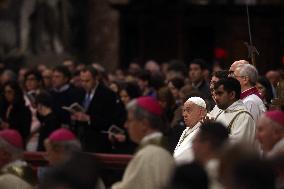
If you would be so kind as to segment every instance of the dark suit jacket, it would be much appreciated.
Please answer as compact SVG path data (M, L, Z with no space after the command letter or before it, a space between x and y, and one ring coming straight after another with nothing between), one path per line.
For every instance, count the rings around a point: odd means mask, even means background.
M60 124L65 124L70 125L71 121L70 120L70 113L62 108L62 106L70 106L71 104L76 102L79 103L81 102L84 96L84 91L72 85L70 85L70 86L67 90L59 92L57 92L53 90L50 91L51 96L52 94L54 105L54 111L56 115L58 120L59 120Z
M123 124L126 118L126 112L123 106L119 106L119 100L116 94L104 85L99 84L91 101L87 111L86 112L90 117L91 120L90 123L84 126L83 136L80 137L84 147L86 151L95 152L111 152L112 145L108 139L108 135L101 131L107 131L111 125L123 126Z
M10 129L14 129L18 131L21 135L23 138L25 142L30 133L31 122L32 118L31 112L28 107L23 104L19 104L21 105L14 106L9 115L9 117L5 117L7 109L3 111L1 117L3 120L4 121L9 123L10 125Z
M39 116L38 114L38 118L41 123L41 126L39 130L39 135L37 151L45 151L44 142L45 139L54 131L60 127L60 123L57 118L53 111L52 113L49 114L45 116Z

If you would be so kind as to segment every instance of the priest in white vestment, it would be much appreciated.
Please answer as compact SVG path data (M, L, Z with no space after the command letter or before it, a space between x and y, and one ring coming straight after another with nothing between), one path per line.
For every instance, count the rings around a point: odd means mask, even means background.
M253 117L247 109L243 102L240 100L241 88L240 83L234 78L228 78L226 79L222 79L217 82L214 87L214 97L217 105L220 110L219 112L215 112L213 116L215 120L220 122L225 125L229 132L229 136L230 142L236 143L241 142L245 142L251 144L255 144L255 134L256 130L255 126L255 122L253 119Z
M233 75L232 73L232 77L236 78L240 83L241 87L241 93L240 98L246 107L247 109L253 117L254 121L256 122L259 118L266 110L265 104L263 102L262 98L257 89L255 86L257 81L258 75L257 69L252 65L248 64L240 64L235 70Z
M127 106L128 116L126 126L128 130L131 140L139 145L138 150L131 161L129 163L124 173L122 180L112 185L111 189L163 189L168 183L172 174L175 164L173 157L163 145L164 139L161 131L164 129L164 124L161 118L162 112L162 108L156 99L149 97L140 97L131 101Z

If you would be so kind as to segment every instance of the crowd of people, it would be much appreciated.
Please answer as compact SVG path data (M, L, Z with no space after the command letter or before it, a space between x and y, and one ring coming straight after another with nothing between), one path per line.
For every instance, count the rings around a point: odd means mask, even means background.
M154 61L147 61L143 67L136 63L131 63L127 70L120 70L110 73L101 65L95 63L90 65L78 64L67 58L62 64L51 68L41 64L32 69L22 68L16 73L11 70L2 70L0 81L1 86L0 107L0 188L14 188L18 186L29 189L35 188L46 189L108 188L117 189L170 189L195 188L226 189L242 188L251 189L284 188L284 116L283 107L270 104L279 92L276 84L283 78L283 70L270 70L262 77L255 67L245 60L234 61L228 70L223 69L216 63L210 70L203 59L194 59L187 65L179 61L172 61L160 64ZM121 154L132 154L133 158L127 166L122 179L111 186L105 186L96 161L83 152ZM45 152L50 166L39 168L36 174L26 162L20 158L24 150Z

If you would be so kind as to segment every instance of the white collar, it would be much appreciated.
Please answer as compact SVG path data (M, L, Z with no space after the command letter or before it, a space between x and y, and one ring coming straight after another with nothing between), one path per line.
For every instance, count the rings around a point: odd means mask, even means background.
M253 88L255 87L250 87L252 88L249 88L241 92L242 93L246 92L247 91L252 89Z
M162 133L158 131L155 131L143 137L142 141L141 139L141 144L145 143L150 140L152 139L159 138L160 138L164 135Z

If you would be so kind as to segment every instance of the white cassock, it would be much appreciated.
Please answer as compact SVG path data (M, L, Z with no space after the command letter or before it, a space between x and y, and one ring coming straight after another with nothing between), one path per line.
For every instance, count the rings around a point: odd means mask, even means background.
M249 112L250 112L253 117L254 121L256 122L263 113L266 112L266 108L263 102L257 95L253 94L250 95L242 99L242 101L246 107Z
M248 111L246 107L242 101L240 100L239 100L235 102L225 110L220 110L219 112L215 112L213 116L210 111L211 116L215 118L215 120L222 123L228 128L230 133L229 134L230 142L236 143L239 142L245 142L251 144L255 144L255 134L256 130L255 123L252 116Z
M112 185L111 189L163 189L168 183L172 175L173 171L175 167L175 163L173 158L171 154L166 150L158 145L148 144L146 143L153 139L161 138L163 134L156 132L144 137L140 145L147 144L137 152L129 163L125 171L123 176L122 181L116 183Z
M181 164L188 163L194 160L194 156L192 148L192 144L194 139L198 132L201 125L201 123L199 122L192 128L187 127L183 132L176 147L174 151L174 155L173 155L177 164Z

